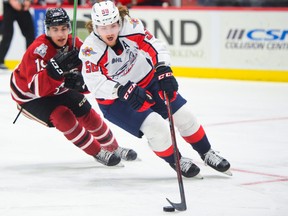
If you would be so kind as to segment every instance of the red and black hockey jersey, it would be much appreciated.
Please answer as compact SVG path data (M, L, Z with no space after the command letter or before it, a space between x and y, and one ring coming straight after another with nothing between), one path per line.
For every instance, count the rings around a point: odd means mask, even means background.
M63 80L58 81L51 78L45 69L48 61L55 56L60 49L57 49L47 37L45 33L34 40L34 42L29 46L24 55L20 64L16 68L13 72L11 76L11 93L12 97L18 104L22 104L41 97L57 95L67 91L67 89L63 87ZM66 49L67 51L72 49L72 36L69 34ZM78 38L76 38L76 48L79 49L82 44L81 40Z

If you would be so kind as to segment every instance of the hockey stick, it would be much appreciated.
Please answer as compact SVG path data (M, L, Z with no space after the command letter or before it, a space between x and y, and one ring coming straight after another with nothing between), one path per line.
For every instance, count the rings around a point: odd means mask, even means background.
M74 0L73 14L73 18L72 33L72 48L75 48L76 42L76 29L77 19L76 21L77 17L77 8L78 0Z
M22 108L20 108L18 113L16 117L13 122L14 125L16 122L23 110L23 106L20 107Z
M171 202L167 197L166 199L176 210L180 211L184 211L187 209L185 195L184 191L184 187L182 177L180 165L180 161L178 147L177 147L175 131L174 127L174 123L172 114L170 101L168 97L166 92L164 92L164 96L167 108L168 113L168 117L170 128L172 142L174 149L174 160L175 158L177 176L179 188L181 201L180 203L175 203Z

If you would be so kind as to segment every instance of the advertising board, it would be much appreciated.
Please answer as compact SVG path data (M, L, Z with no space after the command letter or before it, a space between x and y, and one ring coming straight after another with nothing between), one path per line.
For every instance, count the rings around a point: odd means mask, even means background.
M175 8L157 9L151 8L147 9L139 8L129 10L131 17L139 18L152 34L165 42L171 54L172 64L176 75L188 77L204 77L227 78L259 80L284 81L288 81L288 60L286 62L288 50L288 10L272 11L274 10L246 10L228 9L222 10L218 8L210 9L203 9L191 8L187 9ZM77 11L77 34L83 41L88 34L84 24L90 19L90 8L79 8ZM35 8L33 13L36 32L37 36L44 32L45 28L43 23L45 15L45 9L41 8ZM22 41L17 40L17 46L9 52L8 59L21 60L19 49L25 46L18 43ZM72 21L73 13L73 8L66 9Z

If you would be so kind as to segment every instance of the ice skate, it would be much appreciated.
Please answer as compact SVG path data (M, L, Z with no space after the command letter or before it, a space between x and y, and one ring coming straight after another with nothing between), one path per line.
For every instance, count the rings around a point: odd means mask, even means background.
M124 148L119 146L114 152L115 154L116 155L122 159L126 161L132 161L136 160L137 156L137 153L132 149Z
M205 164L220 172L221 172L230 176L232 176L232 174L230 170L229 171L230 165L230 163L225 159L217 154L214 150L210 149L208 152L202 155L200 155Z
M119 156L114 153L112 153L103 149L101 149L99 153L93 157L97 160L97 161L107 166L114 166L120 163L121 159Z
M189 178L193 177L197 177L202 178L199 173L200 173L200 169L197 165L193 163L192 159L187 158L183 157L181 157L180 162L181 174L185 177ZM170 165L176 172L176 164L174 163L170 163Z

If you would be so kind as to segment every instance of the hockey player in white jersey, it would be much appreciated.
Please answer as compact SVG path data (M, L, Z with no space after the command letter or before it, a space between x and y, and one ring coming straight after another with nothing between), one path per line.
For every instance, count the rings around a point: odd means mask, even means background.
M165 160L172 168L176 169L169 127L167 120L168 115L162 92L167 92L172 108L174 123L180 134L191 147L198 152L203 161L209 166L220 172L225 173L229 172L230 165L228 161L213 151L203 128L197 121L186 104L186 100L178 92L178 84L171 70L169 53L164 43L154 37L143 25L141 21L130 17L127 8L122 6L117 8L111 0L93 4L91 15L92 21L90 27L91 33L85 40L80 49L79 56L83 63L82 72L86 85L97 101L106 119L133 135L140 138L144 135L147 139L150 147L157 156ZM200 171L199 167L191 159L183 157L180 152L180 164L182 175L186 177L195 177Z

